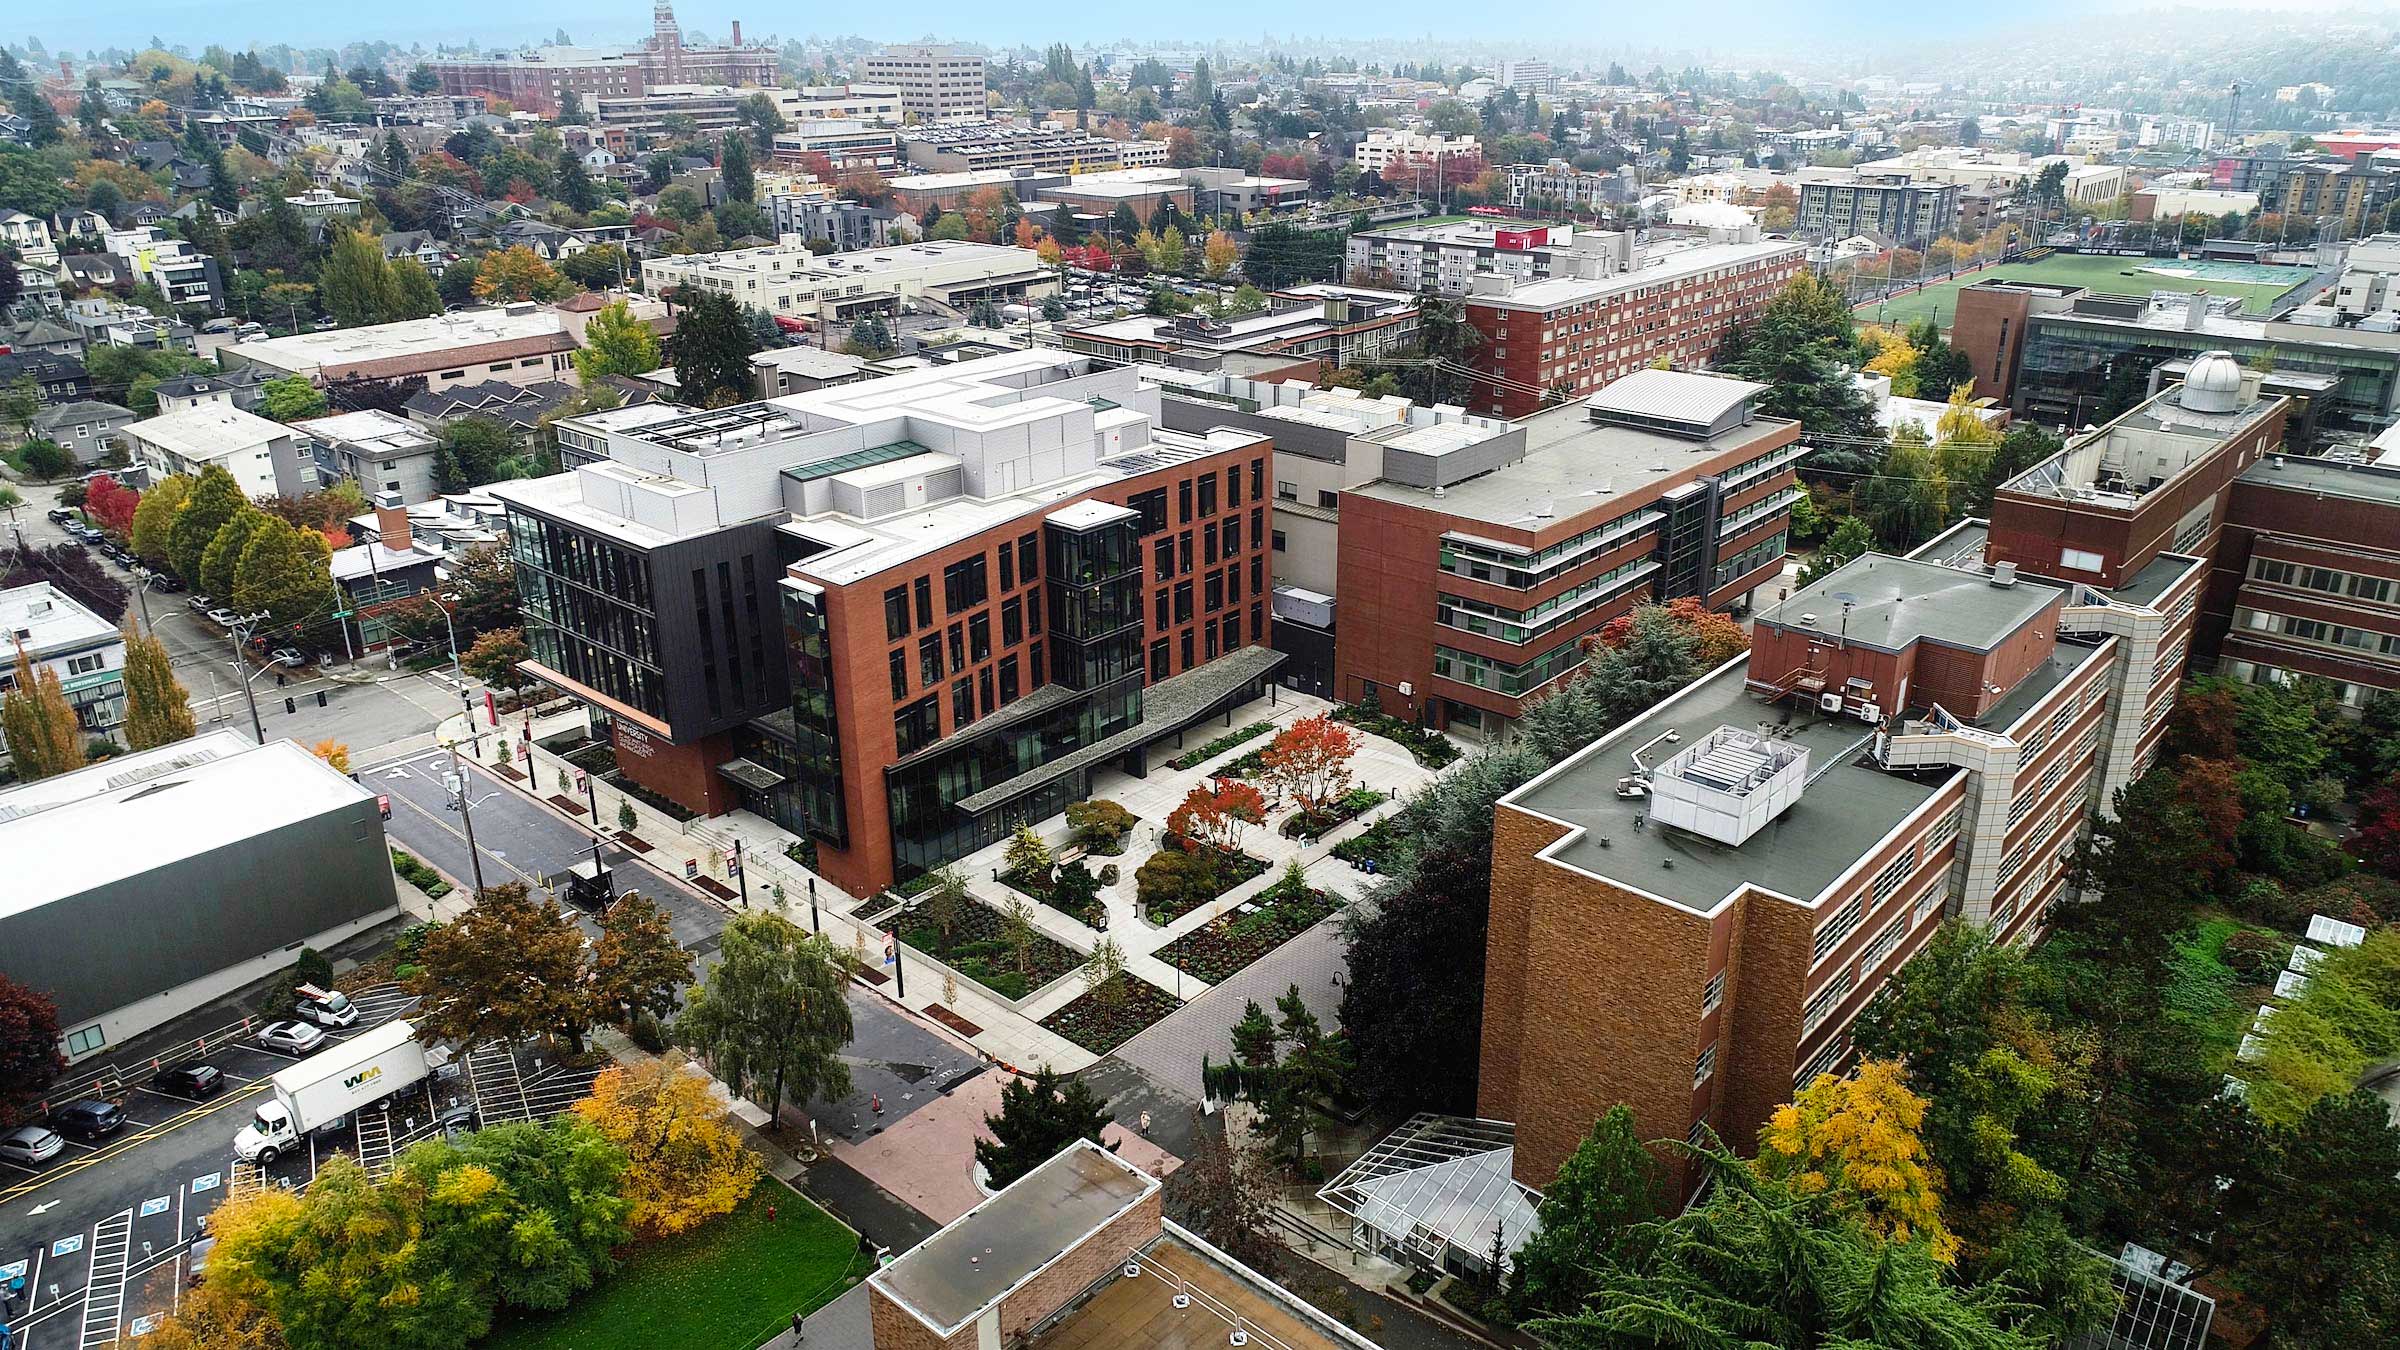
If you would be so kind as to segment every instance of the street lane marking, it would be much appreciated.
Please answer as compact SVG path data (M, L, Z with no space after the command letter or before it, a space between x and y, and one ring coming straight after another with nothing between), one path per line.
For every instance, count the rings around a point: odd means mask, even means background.
M54 1258L70 1255L81 1250L84 1244L84 1237L80 1232L73 1235L55 1240L50 1247L50 1255Z
M239 1103L262 1090L265 1080L256 1080L237 1089L229 1089L220 1100L205 1106L196 1106L170 1120L136 1133L121 1136L106 1148L52 1168L31 1180L0 1190L0 1204L8 1203L86 1168L116 1157L133 1148L194 1121L200 1120Z

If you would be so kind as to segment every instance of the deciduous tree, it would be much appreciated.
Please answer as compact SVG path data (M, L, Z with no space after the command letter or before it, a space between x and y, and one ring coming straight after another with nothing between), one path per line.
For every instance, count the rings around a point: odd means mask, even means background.
M763 1175L763 1162L731 1127L706 1077L665 1061L654 1060L606 1070L593 1083L591 1094L571 1109L626 1156L623 1192L631 1202L630 1224L637 1233L653 1236L682 1232L735 1209Z
M1064 1082L1045 1064L1030 1079L1017 1074L1002 1085L999 1114L983 1117L993 1138L974 1141L975 1158L986 1170L988 1183L995 1189L1011 1184L1079 1139L1098 1141L1109 1119L1107 1104L1079 1078Z
M1590 1295L1597 1270L1620 1252L1628 1228L1654 1220L1665 1205L1664 1171L1636 1134L1631 1109L1621 1104L1610 1108L1593 1126L1542 1193L1535 1229L1515 1255L1511 1295L1519 1314L1569 1315L1581 1309Z
M264 512L245 504L217 533L202 553L198 575L191 579L193 585L205 593L223 598L230 604L235 584L235 574L247 543L270 518Z
M260 414L272 420L287 423L321 417L330 410L326 395L303 376L287 376L265 382L261 385Z
M1757 1166L1765 1174L1785 1181L1798 1196L1827 1195L1871 1232L1902 1243L1923 1239L1936 1260L1946 1264L1955 1258L1958 1242L1942 1221L1940 1183L1921 1138L1926 1103L1904 1084L1902 1066L1891 1060L1867 1060L1847 1076L1820 1075L1773 1114L1761 1131Z
M521 628L497 629L480 635L461 657L462 669L488 685L513 692L529 687L536 681L521 668L521 663L532 658Z
M1296 721L1277 734L1263 753L1263 774L1279 792L1288 793L1307 813L1322 813L1347 792L1352 781L1351 764L1359 743L1358 733L1326 712Z
M1219 280L1228 275L1240 259L1239 247L1224 230L1215 230L1210 233L1202 250L1202 273L1211 280Z
M680 990L692 980L694 958L674 938L668 919L654 902L635 891L617 899L601 917L601 938L592 946L591 985L599 1020L626 1031L643 1018L665 1019L674 1012Z
M141 495L129 532L129 544L136 556L153 567L170 565L170 547L171 533L176 517L192 490L194 480L186 475L172 475L155 484Z
M65 1060L59 1049L61 1033L54 1001L49 995L19 984L0 972L0 1124L12 1126L22 1123L64 1066Z
M480 259L473 282L475 296L494 303L560 300L573 293L577 287L527 245L515 245L485 255Z
M224 468L212 466L204 470L193 483L185 503L175 512L168 540L168 562L178 576L195 585L200 575L203 555L220 530L249 503L235 479Z
M85 752L76 718L55 669L45 666L37 672L23 643L16 644L15 684L0 700L0 739L5 739L14 772L21 781L32 781L79 769L85 762Z
M675 1040L705 1057L735 1091L746 1093L777 1117L787 1092L799 1101L847 1094L850 1074L840 1055L852 1036L852 1019L845 995L848 961L826 938L809 936L779 915L754 912L736 917L725 930L719 960L691 995L674 1026Z
M129 618L121 633L126 653L123 677L126 694L126 719L122 729L129 748L144 750L190 738L197 730L187 691L173 673L170 654L156 636L137 631Z
M333 608L334 588L330 570L330 547L324 535L300 529L269 515L246 543L234 575L231 596L235 608L248 613L264 613L270 625L296 634L305 625L323 619Z
M633 316L627 301L619 299L601 308L589 321L583 333L583 347L574 354L575 368L586 385L598 384L608 377L641 375L660 368L660 344L647 323Z
M514 1042L540 1037L557 1039L572 1053L595 1018L582 932L555 904L534 901L523 883L513 882L481 890L473 907L428 935L419 959L420 971L408 980L409 991L425 1000L418 1022L426 1034L472 1047L496 1040Z
M1237 779L1221 779L1195 786L1165 821L1167 832L1184 842L1187 849L1207 848L1222 853L1239 852L1244 826L1264 822L1266 811L1265 797L1255 786Z

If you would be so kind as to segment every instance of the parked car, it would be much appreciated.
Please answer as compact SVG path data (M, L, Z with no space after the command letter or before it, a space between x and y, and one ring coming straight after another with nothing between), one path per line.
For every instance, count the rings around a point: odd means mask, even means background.
M194 593L187 600L187 606L192 612L204 614L216 607L216 603L213 598L204 594Z
M476 1112L473 1104L461 1102L443 1109L438 1115L435 1122L436 1128L443 1137L454 1141L476 1130L478 1123Z
M78 514L74 509L65 507L56 507L46 513L48 519L54 523L65 525L78 520Z
M258 1043L267 1048L297 1054L308 1054L320 1047L327 1039L325 1033L314 1025L294 1020L276 1020L263 1027L257 1037Z
M270 656L271 660L295 667L305 665L306 661L304 654L297 649L288 647L274 649Z
M222 627L231 627L240 617L236 612L228 608L217 608L207 611L205 617Z
M154 589L167 593L178 593L185 590L185 583L173 574L163 571L153 571L148 574L148 582Z
M173 1067L162 1072L155 1081L155 1086L160 1090L174 1095L198 1099L212 1096L224 1089L226 1081L220 1069L205 1063L194 1063Z
M39 1165L57 1156L64 1148L64 1139L52 1130L38 1126L24 1126L0 1137L0 1160L24 1166Z
M57 1109L50 1117L50 1126L58 1132L88 1141L103 1139L121 1132L128 1122L122 1108L115 1103L95 1098L75 1101Z
M303 984L295 990L295 1013L298 1018L320 1027L345 1028L356 1024L359 1019L359 1010L344 994Z

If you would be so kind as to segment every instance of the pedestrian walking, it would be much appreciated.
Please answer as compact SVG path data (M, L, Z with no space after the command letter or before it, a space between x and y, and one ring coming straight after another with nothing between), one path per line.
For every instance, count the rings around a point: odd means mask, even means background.
M791 1318L792 1334L803 1341L805 1337L803 1315L796 1311Z

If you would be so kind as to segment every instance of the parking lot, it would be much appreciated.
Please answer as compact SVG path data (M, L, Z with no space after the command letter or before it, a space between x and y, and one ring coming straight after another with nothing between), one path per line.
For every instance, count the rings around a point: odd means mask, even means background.
M76 1068L54 1100L90 1095L117 1102L127 1116L123 1131L96 1143L69 1138L61 1154L37 1166L0 1162L0 1288L22 1278L22 1292L0 1302L0 1314L25 1350L90 1350L145 1334L177 1307L188 1282L186 1263L199 1220L230 1195L253 1186L305 1187L331 1158L346 1153L379 1173L405 1148L440 1132L445 1111L471 1105L477 1124L549 1119L586 1094L597 1070L565 1068L533 1049L479 1048L422 1083L309 1140L309 1146L259 1168L235 1160L231 1141L269 1088L270 1076L305 1056L259 1046L253 1027L236 1024L201 1031L173 1050L134 1063ZM329 1033L329 1042L348 1039L413 1009L415 1000L389 984L350 992L362 1015L354 1026ZM224 1087L199 1100L170 1091L157 1080L160 1070L202 1061L222 1071Z

